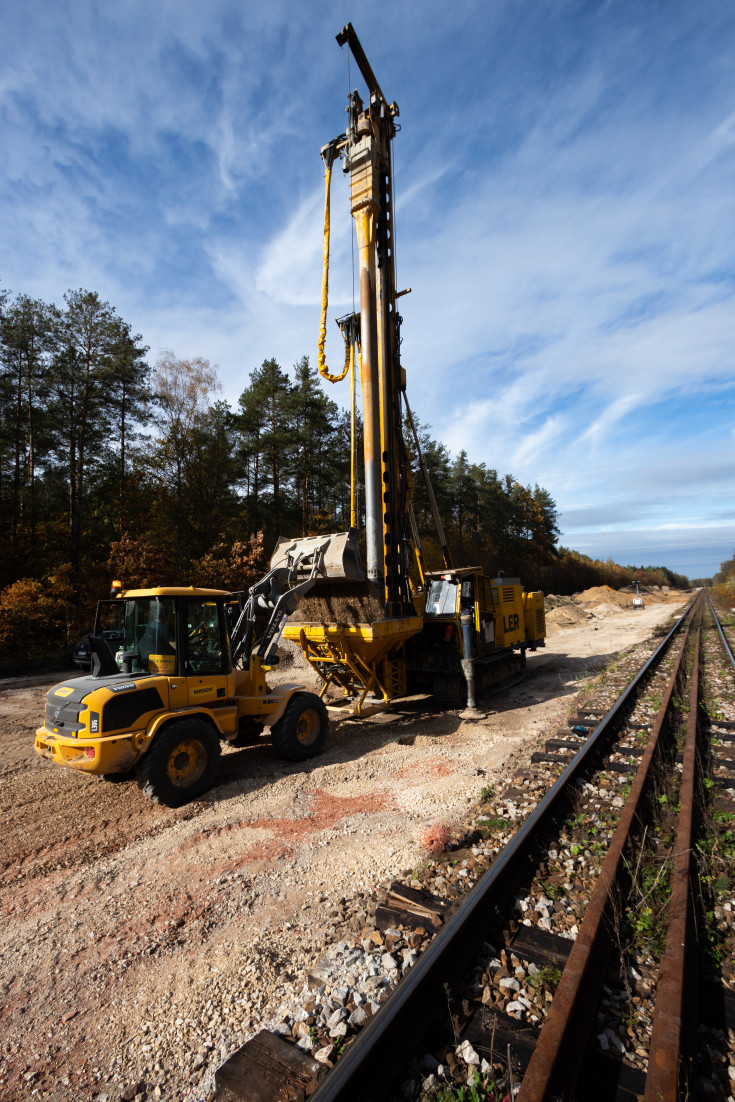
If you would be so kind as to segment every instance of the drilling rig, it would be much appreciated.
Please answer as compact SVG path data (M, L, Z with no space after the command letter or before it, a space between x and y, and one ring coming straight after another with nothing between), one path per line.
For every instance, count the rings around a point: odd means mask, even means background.
M361 382L364 450L365 570L359 581L354 571L346 581L320 583L284 626L283 637L297 643L322 681L322 697L330 687L337 690L337 699L330 699L330 708L363 716L410 692L429 691L441 699L475 709L478 694L524 676L526 651L544 645L545 627L543 593L525 593L518 578L489 578L477 566L454 566L406 395L406 373L401 363L401 317L396 304L410 289L396 289L391 144L397 133L398 105L386 99L350 23L337 36L338 45L348 47L368 88L367 104L355 89L348 97L348 128L320 150L325 172L325 210L321 320L317 363L322 376L335 383L350 373L352 398L352 526L356 525L355 382L357 365ZM360 311L337 320L345 343L344 370L330 374L325 357L329 259L331 177L334 164L340 160L349 181L351 213L355 223L359 263ZM443 570L427 572L411 497L411 468L403 431L404 421L409 425L425 482L444 562ZM284 558L284 545L279 543L273 561Z

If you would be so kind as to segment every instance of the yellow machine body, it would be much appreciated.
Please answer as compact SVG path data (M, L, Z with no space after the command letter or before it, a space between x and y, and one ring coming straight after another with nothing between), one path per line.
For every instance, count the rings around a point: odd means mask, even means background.
M380 620L370 623L301 623L290 621L283 630L283 637L299 645L307 660L323 681L322 697L330 685L342 691L343 699L335 705L338 709L348 702L356 715L365 715L377 707L364 704L368 693L385 702L406 693L405 663L401 654L404 643L423 628L423 618L418 616Z
M406 665L415 685L432 691L439 683L445 695L448 681L453 677L460 679L467 674L462 662L471 661L481 689L483 682L483 671L488 671L488 687L499 682L499 662L520 655L522 665L526 650L543 646L545 630L543 593L525 593L518 579L488 577L477 567L465 567L425 573L426 589L422 629L406 646ZM518 657L511 664L513 672L517 672Z
M546 632L545 616L544 595L540 590L522 594L524 609L525 631L527 643L533 649L535 645L543 646Z

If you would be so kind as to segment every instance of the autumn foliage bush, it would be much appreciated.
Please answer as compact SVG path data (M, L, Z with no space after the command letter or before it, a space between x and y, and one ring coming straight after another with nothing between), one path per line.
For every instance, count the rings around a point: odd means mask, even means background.
M60 659L69 656L70 634L73 630L72 621L64 592L59 592L52 583L29 579L21 579L0 592L0 662L9 663L14 667L23 668L29 659L51 658Z
M196 584L200 586L226 589L234 591L247 589L267 572L267 565L265 561L263 533L259 531L246 540L237 540L231 544L222 539L206 554L192 563L192 575L197 579Z

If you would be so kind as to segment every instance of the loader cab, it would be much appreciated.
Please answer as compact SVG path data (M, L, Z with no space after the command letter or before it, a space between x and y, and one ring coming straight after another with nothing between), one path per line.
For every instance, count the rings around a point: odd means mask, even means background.
M99 602L95 624L95 636L114 624L123 635L114 654L117 668L134 676L156 674L180 677L228 675L233 670L227 609L229 595L222 591L176 588L128 592L113 600Z

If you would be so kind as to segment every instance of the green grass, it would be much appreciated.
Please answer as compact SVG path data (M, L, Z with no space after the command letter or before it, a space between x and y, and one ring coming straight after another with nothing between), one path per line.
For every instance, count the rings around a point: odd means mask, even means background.
M445 1085L438 1086L427 1092L420 1093L418 1097L423 1102L510 1102L510 1094L503 1088L498 1087L493 1072L483 1075L479 1070L475 1070L472 1084L455 1086Z

